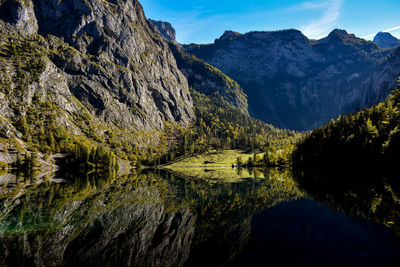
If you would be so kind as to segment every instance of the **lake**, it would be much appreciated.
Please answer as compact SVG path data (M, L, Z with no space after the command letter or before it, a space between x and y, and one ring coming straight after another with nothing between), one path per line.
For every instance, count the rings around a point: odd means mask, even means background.
M66 174L59 178L44 177L40 183L29 179L13 176L0 176L0 261L0 266L351 266L400 266L400 235L397 227L399 210L397 201L391 202L382 194L380 202L363 196L354 190L317 194L303 184L299 186L298 178L288 170L271 169L262 173L239 179L198 179L163 170L146 170L139 174L119 175L90 173L77 175ZM387 190L394 200L394 195Z

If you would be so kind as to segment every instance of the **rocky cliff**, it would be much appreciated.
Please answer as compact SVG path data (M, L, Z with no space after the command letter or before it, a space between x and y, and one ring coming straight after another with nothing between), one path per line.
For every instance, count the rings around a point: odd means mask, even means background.
M58 123L69 131L78 135L82 126L78 123L84 118L92 124L105 124L132 130L147 130L162 129L164 121L175 122L186 126L194 117L193 106L186 78L178 69L174 58L167 44L145 17L140 3L135 0L111 1L57 0L7 0L0 3L0 31L1 35L0 62L1 82L0 99L3 122L16 121L25 115L35 96L56 106L59 110Z
M397 46L400 46L400 40L395 37L388 32L379 32L374 38L373 42L375 42L379 47L384 48L393 48Z
M176 32L175 30L170 23L161 21L157 21L150 19L149 20L156 28L165 39L171 42L176 43L177 43L176 38Z
M391 60L385 60L389 56L395 58L398 52L382 50L375 44L356 37L343 30L335 30L323 39L315 41L310 40L297 30L286 30L274 32L252 32L245 34L226 32L212 44L204 45L185 45L185 50L219 69L237 81L248 96L250 114L278 127L305 130L314 128L341 114L351 112L380 101L395 87L400 70L390 68ZM386 75L378 77L380 72L388 67L390 71Z
M212 97L219 95L236 109L248 115L248 108L247 97L238 83L216 68L201 60L196 57L185 52L181 49L182 45L177 43L175 39L175 33L173 40L171 37L170 32L176 33L171 24L167 22L148 20L155 25L158 30L169 43L172 52L176 60L178 67L188 80L189 86L198 92L206 95Z

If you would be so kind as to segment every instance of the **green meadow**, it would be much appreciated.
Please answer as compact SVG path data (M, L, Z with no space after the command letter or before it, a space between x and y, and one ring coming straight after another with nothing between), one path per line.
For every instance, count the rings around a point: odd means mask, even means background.
M238 157L241 157L242 161L246 162L249 158L254 156L254 154L246 154L239 150L224 150L220 151L212 150L207 153L185 158L170 164L164 166L164 168L181 174L187 176L209 180L223 180L226 182L234 182L239 179L248 178L265 178L263 172L256 169L250 170L233 168L232 165L236 163ZM261 158L264 153L259 153L256 157ZM205 164L206 160L214 163Z

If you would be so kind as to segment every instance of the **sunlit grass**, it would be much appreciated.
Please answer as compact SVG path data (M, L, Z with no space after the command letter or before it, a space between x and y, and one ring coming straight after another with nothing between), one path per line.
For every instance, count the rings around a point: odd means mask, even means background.
M216 151L214 150L207 153L186 158L165 166L165 168L184 175L209 180L223 180L227 182L234 182L242 178L264 178L264 172L255 170L251 171L245 169L239 169L232 168L232 164L236 163L238 157L241 157L242 161L245 162L251 157L253 157L253 154L246 154L239 150L230 150ZM262 157L263 153L257 155L258 159ZM205 164L206 161L211 161L215 163Z

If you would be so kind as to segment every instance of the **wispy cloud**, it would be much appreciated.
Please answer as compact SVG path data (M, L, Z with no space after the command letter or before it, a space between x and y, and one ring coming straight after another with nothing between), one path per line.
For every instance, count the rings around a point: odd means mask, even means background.
M382 32L392 32L400 29L400 26L395 27L384 30L380 31ZM377 34L375 32L375 34L371 34L363 37L361 38L368 39L373 37Z
M310 38L320 38L326 35L334 26L336 22L340 16L340 11L343 4L345 0L325 0L327 1L311 2L305 2L298 6L303 9L301 10L306 10L321 9L322 13L321 17L305 25L300 27L300 29L304 34Z

